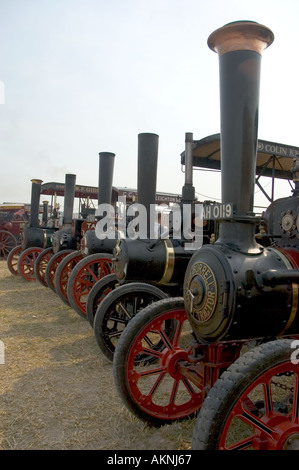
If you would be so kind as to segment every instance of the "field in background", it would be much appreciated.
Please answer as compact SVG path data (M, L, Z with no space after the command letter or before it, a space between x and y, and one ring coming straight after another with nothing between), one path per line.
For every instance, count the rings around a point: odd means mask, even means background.
M112 365L102 354L97 346L91 326L73 310L65 305L54 292L37 282L31 283L10 274L5 261L0 261L0 340L4 345L4 364L0 364L0 450L87 450L91 449L106 450L190 450L194 421L189 420L158 428L152 428L131 415L124 407L116 391L113 380Z

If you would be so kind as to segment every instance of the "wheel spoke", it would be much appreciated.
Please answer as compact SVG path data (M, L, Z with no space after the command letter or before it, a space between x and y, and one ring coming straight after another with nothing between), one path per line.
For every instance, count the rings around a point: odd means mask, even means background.
M273 428L271 428L263 423L261 420L252 414L246 411L244 411L240 417L240 418L254 426L255 428L269 436L273 433Z
M93 280L94 281L90 281L90 285L93 285L94 282L98 280L98 279L102 277L101 274L102 269L100 264L100 268L98 272L99 274L97 275L92 267L95 267L93 266L87 266L87 271L90 275Z
M125 307L121 301L116 304L115 309L117 311L119 309L124 313L128 320L130 320L131 319L133 315L132 316L126 307ZM133 309L134 313L137 313L134 311Z
M166 372L165 370L160 370L160 372L154 384L149 392L148 396L152 397L157 391L163 380L165 376Z
M127 324L127 320L123 319L124 318L113 316L115 315L112 315L108 317L108 321L114 322L114 326L116 327L118 323L123 324ZM115 313L114 311L113 313Z
M291 339L279 339L259 346L245 354L233 363L214 385L204 403L193 439L196 445L194 449L221 449L240 450L250 448L256 450L291 450L299 448L299 381L298 366L291 362ZM212 420L218 420L217 424Z
M271 388L269 384L263 384L264 397L265 409L265 414L269 416L273 411L273 404L272 399Z
M173 346L177 347L176 346L178 345L179 341L182 331L184 324L184 320L177 318L177 323L174 337L173 342Z
M227 446L224 448L221 449L224 450L222 449L229 450L243 450L248 448L252 446L252 438L251 436L244 439L240 440L235 444L228 446Z

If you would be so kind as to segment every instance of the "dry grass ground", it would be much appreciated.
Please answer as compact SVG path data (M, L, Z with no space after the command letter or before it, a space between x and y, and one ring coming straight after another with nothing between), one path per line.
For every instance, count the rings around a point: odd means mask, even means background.
M4 343L5 359L4 364L0 364L0 450L87 450L91 449L106 450L185 450L190 448L194 422L188 421L158 428L151 428L131 415L124 407L115 389L112 372L112 365L101 353L96 344L91 326L69 307L64 304L54 292L37 282L31 283L10 274L5 261L0 261L0 340Z

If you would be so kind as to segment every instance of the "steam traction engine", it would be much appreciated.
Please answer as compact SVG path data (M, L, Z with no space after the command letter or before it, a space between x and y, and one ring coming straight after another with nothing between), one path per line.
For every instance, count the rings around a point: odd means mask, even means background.
M26 222L26 218L27 214L24 204L8 204L4 203L4 204L0 206L0 259L6 259L10 251L17 246L20 241L20 235L23 228Z
M73 219L73 207L75 197L85 197L89 195L94 199L99 197L99 187L83 187L75 185L76 175L66 175L64 194L64 214L62 226L52 237L53 251L53 255L49 261L45 273L46 284L68 305L71 305L67 293L67 287L70 274L77 265L82 260L83 256L80 250L81 241L86 232L92 227L96 226L95 213L95 209L89 207L89 203L80 205L80 213L81 217ZM100 153L100 168L101 162L108 153ZM108 155L114 157L114 153ZM54 189L58 185L54 184Z
M39 222L39 205L42 181L38 179L33 179L32 181L31 198L31 205L29 223L24 228L21 233L20 239L21 243L11 250L7 259L7 265L12 274L21 276L28 281L35 281L36 279L34 269L35 262L38 256L43 250L51 245L51 237L57 228L48 226L48 203L46 200L43 204L43 212L42 223Z
M66 282L63 291L64 296L72 307L82 318L86 319L86 302L90 291L95 283L112 272L112 253L118 236L116 230L112 239L107 238L101 241L95 234L96 224L101 218L96 211L94 229L86 231L80 240L78 261L76 265L68 274L64 276ZM99 152L99 159L98 198L98 207L107 208L111 205L112 199L112 185L114 168L115 154L110 152Z
M58 231L54 233L51 240L53 253L47 264L45 271L45 284L49 287L61 297L64 298L55 287L55 277L60 269L67 263L73 267L81 257L78 248L80 240L81 227L84 222L83 218L73 220L73 210L76 188L76 175L72 174L65 174L64 199L64 208L62 225Z
M182 189L182 197L176 207L169 224L169 232L159 237L152 231L150 216L154 219L154 212L156 200L156 182L158 151L158 136L154 134L138 134L138 203L145 209L146 219L146 229L142 235L138 234L138 238L127 238L119 239L114 250L114 277L108 281L110 290L97 306L94 317L90 319L98 346L108 359L113 360L115 346L128 322L141 310L151 303L167 297L181 295L184 272L192 255L192 251L186 247L194 241L186 237L181 229L183 212L182 208L184 204L188 205L190 212L187 217L191 228L194 213L195 197L195 190L193 186L192 163L192 156L193 136L190 132L185 135L185 183ZM201 241L208 244L215 233L215 221L207 221ZM88 298L87 305L87 312L90 318L93 312L88 307L90 303ZM91 300L93 299L93 292L91 291ZM174 228L177 232L174 237ZM197 231L202 235L201 229Z
M299 449L299 370L295 347L299 344L298 285L299 278L298 229L298 160L293 169L295 188L291 197L273 202L264 215L264 229L267 240L266 247L256 241L256 218L253 213L254 182L256 167L260 65L262 51L274 41L273 33L266 27L253 22L234 22L210 34L208 46L218 53L220 66L222 202L233 204L233 218L219 223L219 236L215 244L202 246L192 257L185 272L183 298L164 299L144 309L128 325L117 345L114 357L114 375L117 388L127 407L139 417L158 425L193 415L200 410L193 436L192 449ZM184 328L189 321L191 328Z
M48 275L53 273L53 269L49 270L47 266L51 265L52 267L55 260L57 263L57 255L55 259L54 258L58 251L61 260L66 254L72 252L72 248L68 251L63 251L63 255L61 257L59 250L62 249L59 236L61 233L64 234L71 230L73 208L75 193L75 187L76 175L70 174L66 174L65 177L64 206L64 215L62 227L60 229L56 229L52 234L49 246L44 249L37 257L34 264L34 270L36 278L44 287L53 287L52 276ZM75 242L72 239L71 243L75 246Z

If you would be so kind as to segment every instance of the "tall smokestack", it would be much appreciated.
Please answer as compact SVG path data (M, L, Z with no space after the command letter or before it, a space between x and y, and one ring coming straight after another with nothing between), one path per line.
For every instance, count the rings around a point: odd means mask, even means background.
M185 133L185 181L184 185L182 189L182 203L190 203L194 202L195 198L195 189L193 185L193 133Z
M259 90L261 57L262 51L274 41L274 34L265 26L249 21L241 21L226 25L212 33L208 40L208 46L219 54L220 72L221 162L222 194L222 204L232 203L234 211L231 220L220 221L219 237L214 244L204 246L193 255L186 270L184 282L184 298L187 315L194 334L200 341L211 342L221 339L244 339L250 337L276 336L277 332L281 332L287 322L282 316L291 317L292 305L287 291L283 292L279 287L274 291L264 290L259 277L264 270L286 268L283 258L274 250L265 249L255 241L255 230L257 219L253 213L253 205L256 163L259 103Z
M30 218L30 222L29 226L32 227L37 227L39 224L39 205L41 189L42 180L36 179L32 179L31 201Z
M108 152L99 152L99 178L98 201L98 205L103 204L111 204L112 188L113 176L114 166L114 162L115 154Z
M44 226L46 226L48 221L48 201L43 201L43 212L42 221Z
M66 174L65 177L65 184L64 205L64 210L63 225L66 226L72 226L73 209L75 194L76 175L72 174Z
M235 220L245 221L253 215L253 205L256 165L259 101L260 66L262 51L273 42L274 36L271 30L264 26L254 22L246 21L230 23L212 33L208 39L208 46L219 55L220 91L221 151L222 203L233 203ZM225 242L232 238L232 227L230 222L222 222L220 229L220 240ZM235 224L233 237L237 243L244 243L240 239L244 236L240 234ZM247 237L253 241L252 226L247 229Z
M109 152L99 152L99 167L98 190L98 207L102 204L111 204L112 194L112 188L115 156L116 154ZM87 230L82 238L80 242L80 248L83 255L90 255L96 253L112 253L116 241L108 238L104 239L104 240L97 236L97 230ZM99 221L105 212L100 211L100 215L96 213L96 219ZM115 240L117 237L117 233L115 233Z
M156 188L157 170L158 152L159 136L151 133L142 133L138 135L138 170L137 183L138 203L143 205L146 209L147 213L147 233L149 239L150 237L150 206L156 202Z

